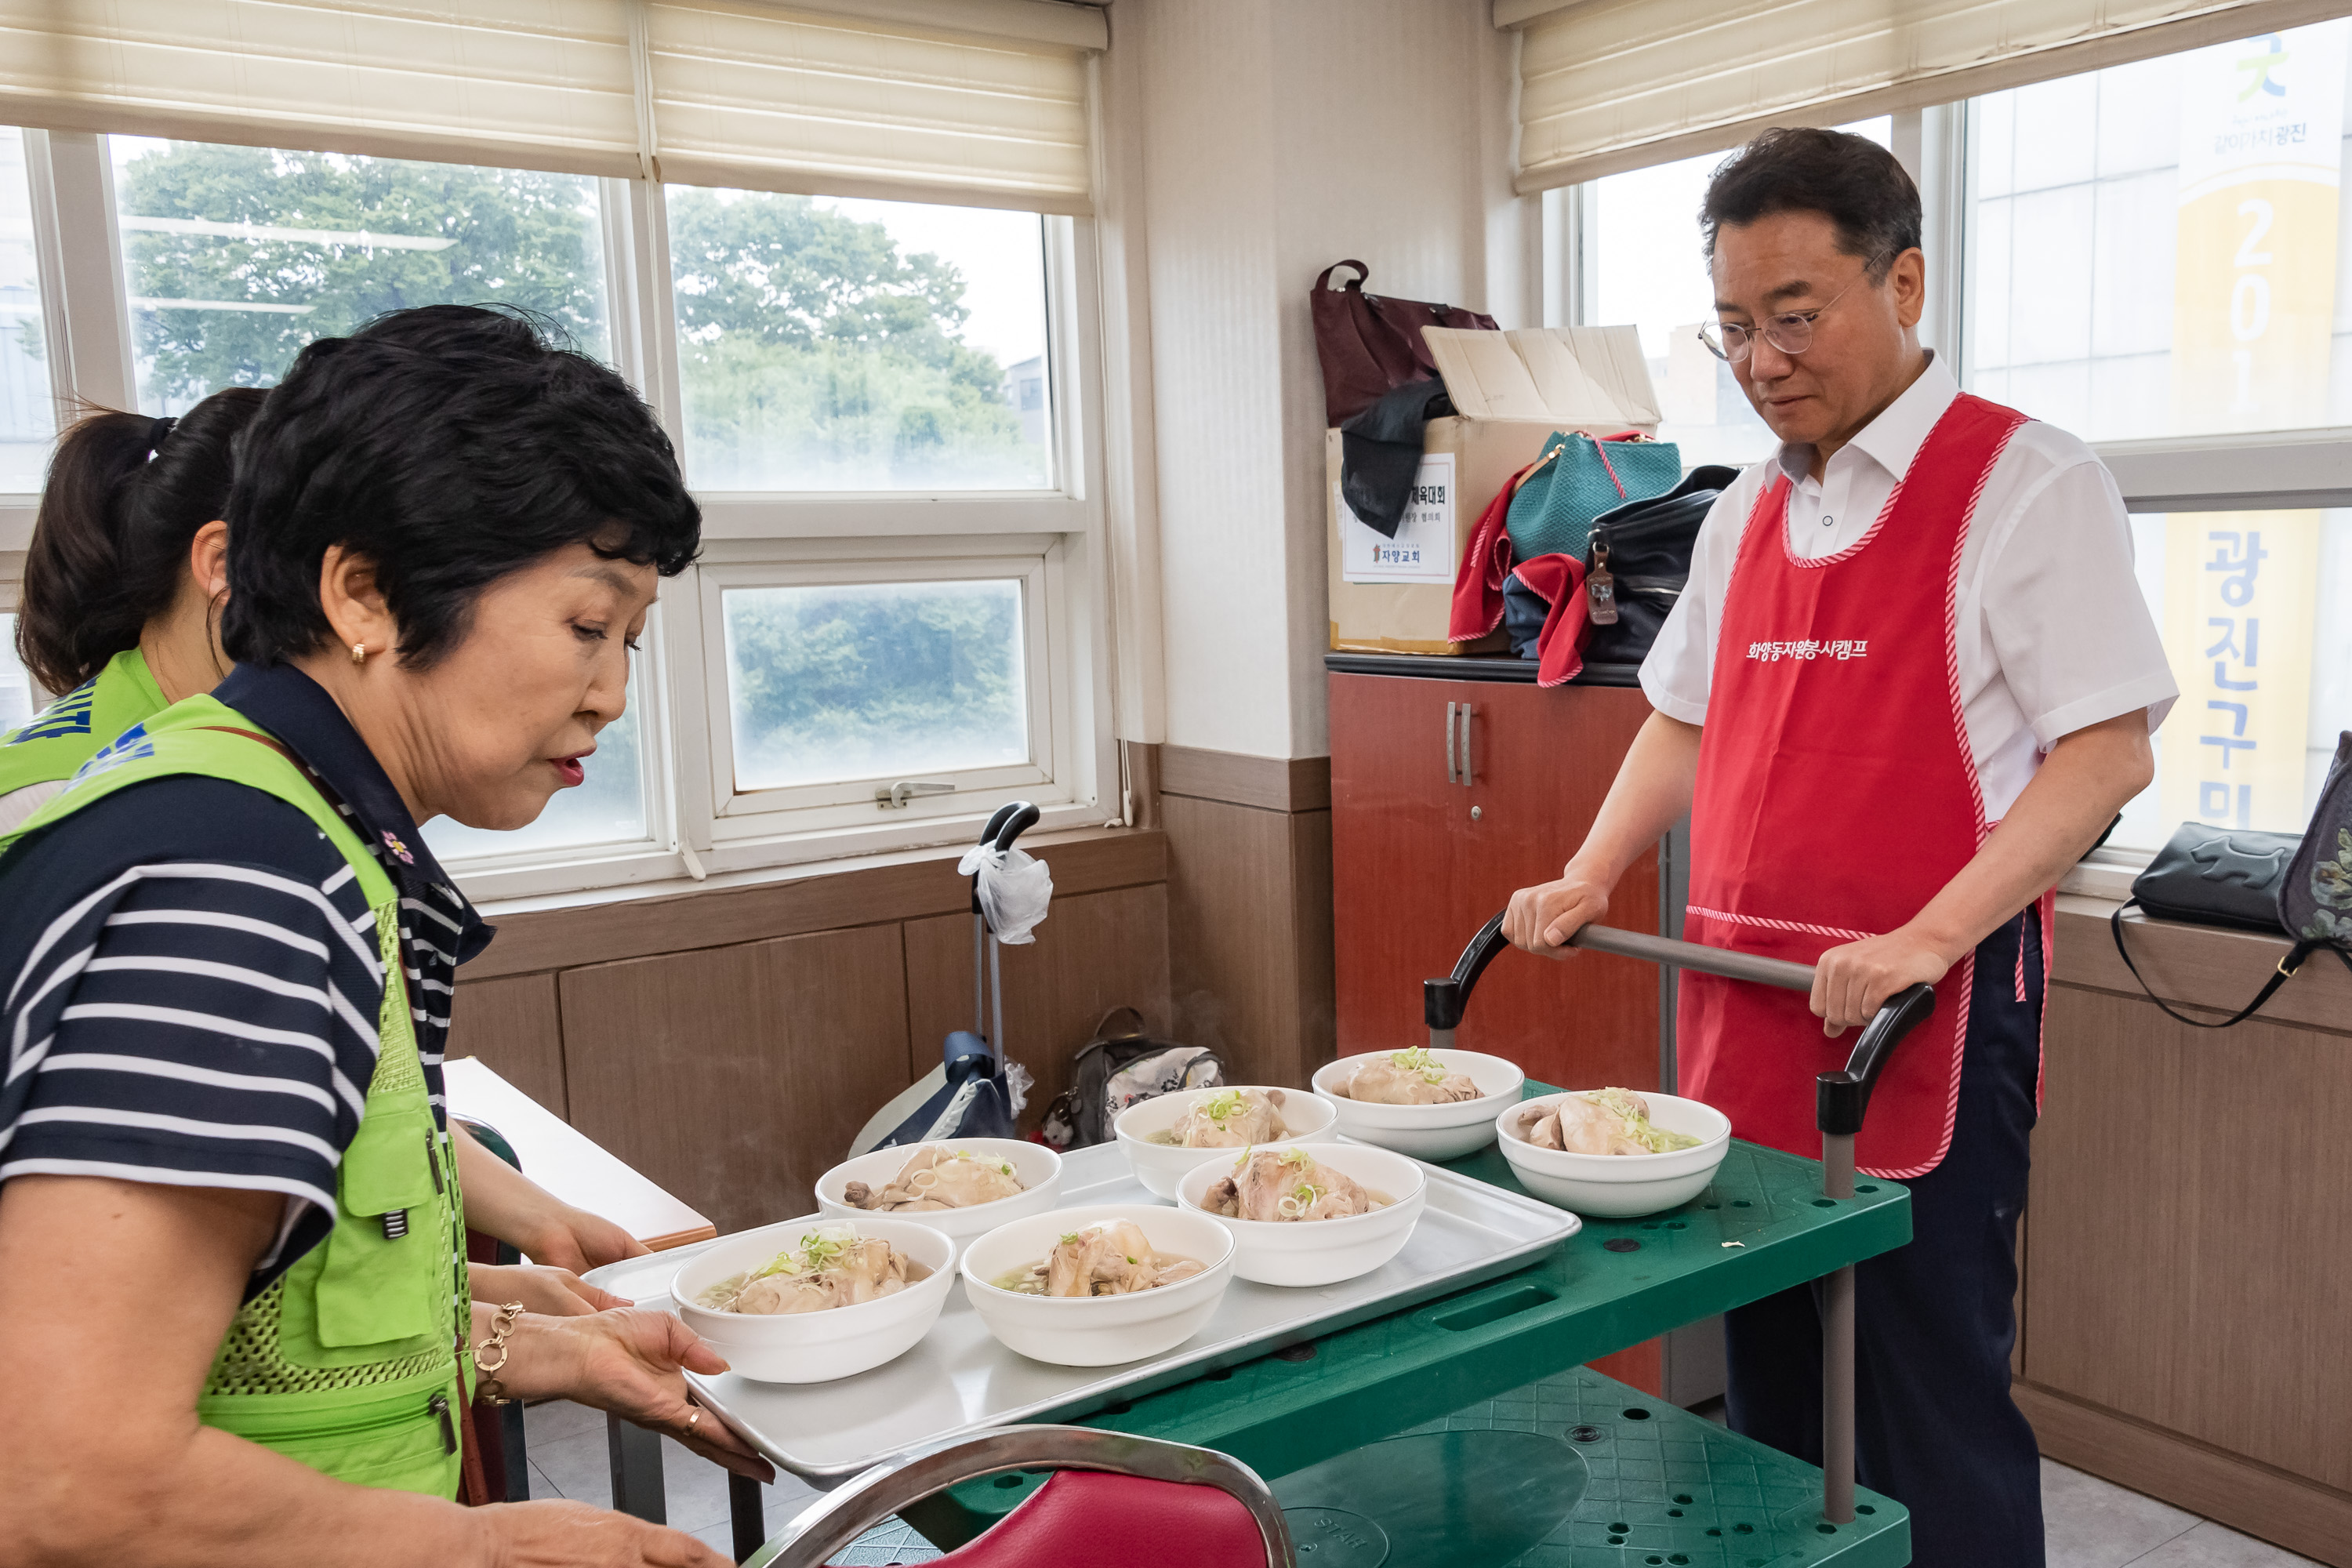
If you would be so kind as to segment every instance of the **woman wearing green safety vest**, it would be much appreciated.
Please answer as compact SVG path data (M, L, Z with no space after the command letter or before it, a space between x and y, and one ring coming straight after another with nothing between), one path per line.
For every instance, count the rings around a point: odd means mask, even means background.
M226 596L226 522L220 521L230 490L233 443L265 402L261 389L235 387L211 395L175 420L94 408L59 436L27 553L15 640L19 659L41 688L64 694L15 732L0 736L0 833L18 827L109 740L181 699L211 691L232 668L217 633ZM536 1261L529 1268L473 1267L473 1288L483 1300L524 1300L534 1310L574 1314L613 1304L614 1299L582 1282L574 1272L646 1251L619 1226L558 1200L488 1152L461 1127L452 1132L476 1229L515 1247Z
M681 1373L724 1367L674 1316L625 1308L564 1318L468 1302L458 1249L466 1214L439 1090L450 978L490 934L434 861L416 827L439 814L486 829L521 826L582 774L597 732L623 711L628 653L664 576L684 570L699 544L699 515L651 414L618 377L507 314L445 305L410 313L401 333L323 340L305 349L239 444L221 641L237 667L211 695L188 698L110 741L0 848L0 1338L16 1349L0 1395L0 1534L10 1560L58 1564L612 1564L716 1568L726 1560L689 1536L564 1500L458 1508L466 1409L476 1399L567 1397L614 1412L750 1476L769 1468L690 1400Z

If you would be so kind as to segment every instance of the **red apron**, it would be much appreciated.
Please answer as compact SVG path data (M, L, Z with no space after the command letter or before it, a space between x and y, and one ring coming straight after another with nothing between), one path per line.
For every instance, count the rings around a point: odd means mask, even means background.
M1787 476L1776 473L1759 494L1744 529L1722 610L1697 772L1691 831L1692 879L1685 937L1703 943L1811 964L1830 948L1904 926L1975 856L1990 829L1961 710L1956 645L1958 565L1976 500L2022 415L1964 393L1937 422L1873 526L1851 548L1813 560L1794 557L1786 540ZM1856 1036L1826 1038L1803 994L1682 972L1677 1022L1680 1092L1720 1108L1743 1139L1816 1158L1815 1075L1843 1067ZM1923 1175L1944 1159L1954 1123L1973 968L1968 955L1937 984L1936 1011L1895 1053L1877 1088L1857 1146L1857 1163L1873 1176Z

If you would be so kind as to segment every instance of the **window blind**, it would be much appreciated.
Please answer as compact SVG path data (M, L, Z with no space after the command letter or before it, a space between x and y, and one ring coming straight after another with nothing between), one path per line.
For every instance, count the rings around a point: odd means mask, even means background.
M1089 198L1087 57L1108 41L1101 10L1052 0L807 0L793 8L740 0L0 0L0 123L740 186L1083 213Z
M655 0L646 10L655 132L663 178L686 183L857 196L891 196L1063 213L1087 212L1090 186L1086 49L1036 37L982 37L841 15L780 11L750 0Z
M1738 7L1704 0L1493 0L1496 25L1521 31L1519 191L1526 194L1735 145L1770 125L1832 124L1939 103L2343 15L2348 0L1780 0Z

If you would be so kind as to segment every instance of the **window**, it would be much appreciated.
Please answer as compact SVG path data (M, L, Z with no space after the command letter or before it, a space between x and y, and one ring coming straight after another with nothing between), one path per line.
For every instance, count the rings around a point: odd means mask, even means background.
M734 788L741 793L858 780L1019 766L1031 763L1022 580L989 577L957 582L862 583L730 589L720 592L730 705Z
M1663 417L1659 437L1678 444L1685 465L1752 462L1770 453L1775 439L1755 413L1728 365L1707 350L1696 336L1700 323L1715 319L1714 299L1696 220L1709 176L1728 154L1719 152L1601 179L1582 188L1585 231L1580 321L1590 324L1638 324ZM1892 122L1885 117L1840 128L1887 143Z
M15 648L16 616L12 613L0 613L0 735L14 730L28 721L42 700L18 659Z
M2352 424L2352 292L2338 282L2351 254L2339 245L2339 187L2347 131L2343 110L2350 22L2336 21L1988 95L1969 106L1969 366L1970 388L2096 441Z
M46 347L23 132L13 127L0 127L0 493L28 493L39 489L54 428L54 396Z
M1053 483L1046 353L1045 266L1041 220L1035 214L671 186L667 198L688 468L697 487L717 490L815 491L1044 489Z
M500 302L533 310L566 331L583 353L611 359L596 181L577 176L128 137L110 138L123 275L131 312L140 405L151 413L178 413L221 386L270 384L305 342L350 331L384 311L424 304Z
M2310 817L2339 732L2352 727L2352 510L2277 510L2134 517L2137 574L2158 625L2181 697L2156 739L2158 776L2126 809L2108 845L2116 850L2153 851L2183 822L2300 833Z

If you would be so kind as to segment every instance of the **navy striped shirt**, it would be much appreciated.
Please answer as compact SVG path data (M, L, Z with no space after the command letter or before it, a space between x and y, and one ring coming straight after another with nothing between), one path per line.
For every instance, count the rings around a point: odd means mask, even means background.
M28 1173L97 1175L193 1186L274 1191L288 1199L279 1235L248 1287L256 1292L324 1237L333 1223L336 1168L356 1129L374 1067L384 980L373 921L352 868L306 815L272 795L228 781L188 775L133 784L20 844L0 860L0 1015L8 1067L0 1087L0 1181ZM330 697L299 670L245 668L215 694L292 750L372 850L399 891L403 961L420 1054L436 1117L444 1111L441 1066L455 968L490 935L427 850L395 791Z

